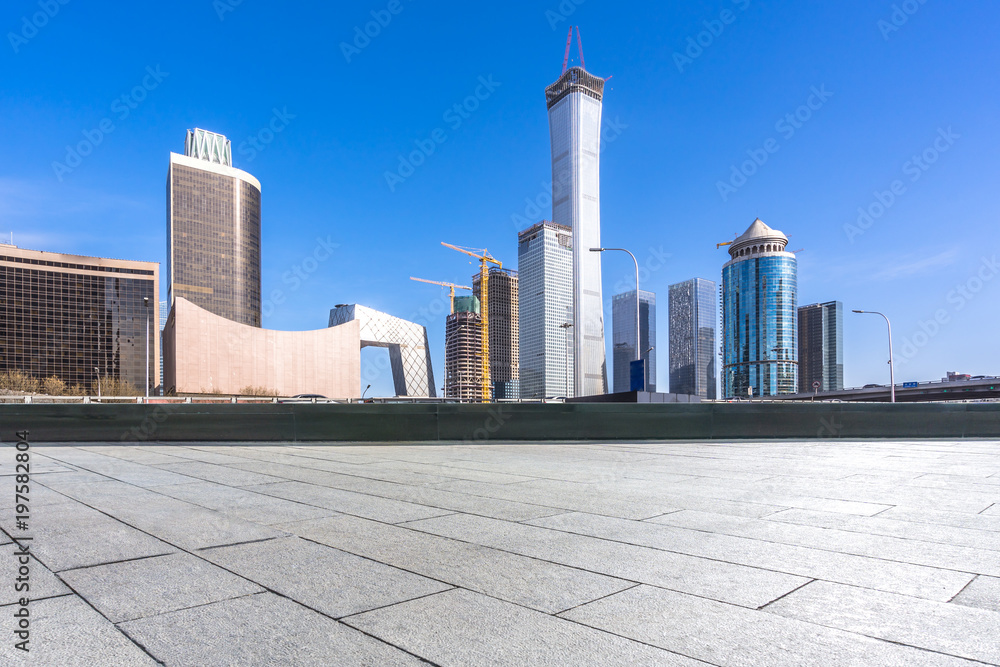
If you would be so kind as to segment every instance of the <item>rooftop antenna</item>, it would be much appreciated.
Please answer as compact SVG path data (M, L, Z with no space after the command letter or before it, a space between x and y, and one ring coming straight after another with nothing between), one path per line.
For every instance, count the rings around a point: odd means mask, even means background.
M566 73L568 63L571 44L573 29L572 25L570 27L566 45L563 65L562 70L562 74Z

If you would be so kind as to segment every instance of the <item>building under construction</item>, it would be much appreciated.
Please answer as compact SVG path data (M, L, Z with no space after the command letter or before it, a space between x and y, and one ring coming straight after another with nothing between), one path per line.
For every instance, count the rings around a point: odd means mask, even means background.
M511 400L520 398L519 363L519 320L518 297L518 273L514 270L491 267L489 272L488 289L488 299L489 307L488 316L490 371L493 400ZM476 297L482 299L480 275L473 277L473 291Z
M446 319L445 352L445 397L477 402L482 400L482 335L479 298L473 297L454 297L454 312Z

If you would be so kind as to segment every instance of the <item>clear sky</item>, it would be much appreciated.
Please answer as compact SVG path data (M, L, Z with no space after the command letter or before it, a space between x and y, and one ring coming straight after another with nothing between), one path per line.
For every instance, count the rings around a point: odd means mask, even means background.
M549 136L543 89L560 75L567 27L581 25L587 69L609 80L604 101L605 139L602 162L602 243L631 248L645 267L642 287L658 293L658 384L667 386L667 285L696 276L718 281L727 253L715 245L743 232L757 217L788 234L799 258L799 304L840 299L847 308L845 378L848 387L887 380L885 330L880 318L848 314L851 308L882 310L893 320L898 381L940 379L948 370L999 375L1000 286L998 205L1000 6L990 0L849 0L833 3L749 0L611 3L598 0L486 3L381 0L327 3L207 0L147 3L8 0L0 11L0 120L5 131L0 154L0 233L26 248L165 262L165 182L169 151L182 152L186 129L200 126L231 138L235 165L260 179L263 192L263 286L266 328L322 329L334 304L359 303L428 324L438 385L443 381L444 302L437 287L408 281L409 275L469 284L475 265L439 242L487 248L507 266L516 267L518 228L551 215ZM610 343L610 297L630 282L632 263L621 253L604 255L607 335ZM375 395L393 393L384 350L362 355Z

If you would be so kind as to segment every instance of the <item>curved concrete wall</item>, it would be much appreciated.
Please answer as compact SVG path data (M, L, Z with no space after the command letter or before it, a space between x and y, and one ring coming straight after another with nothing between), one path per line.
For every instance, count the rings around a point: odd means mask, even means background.
M360 330L357 321L315 331L291 332L267 330L240 324L216 315L182 298L177 297L164 330L164 388L179 394L199 394L212 393L237 394L248 385L276 390L280 396L314 393L331 398L354 398L360 395Z

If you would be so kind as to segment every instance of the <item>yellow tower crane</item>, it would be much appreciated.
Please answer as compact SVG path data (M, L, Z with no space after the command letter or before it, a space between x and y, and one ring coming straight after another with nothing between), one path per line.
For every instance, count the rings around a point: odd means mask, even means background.
M437 285L450 288L450 311L453 315L454 311L455 289L462 289L471 291L472 287L458 285L453 283L430 280L414 277L410 277L411 280Z
M480 260L480 291L481 322L480 324L482 340L481 345L481 378L482 402L491 402L491 390L489 340L489 316L488 295L489 263L495 264L498 268L502 268L502 262L492 257L486 249L467 248L442 242L442 245Z

